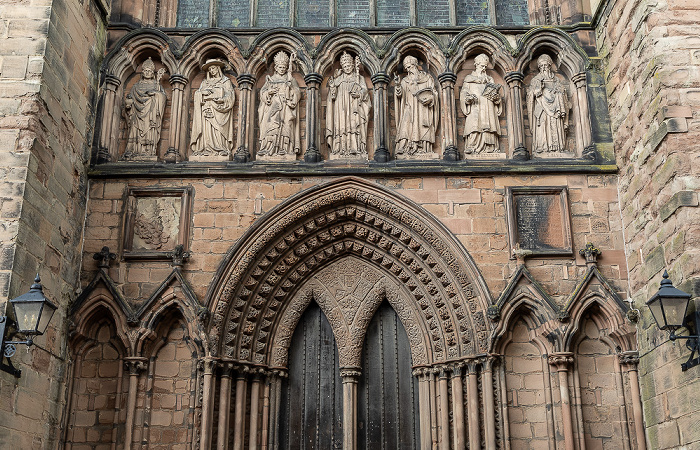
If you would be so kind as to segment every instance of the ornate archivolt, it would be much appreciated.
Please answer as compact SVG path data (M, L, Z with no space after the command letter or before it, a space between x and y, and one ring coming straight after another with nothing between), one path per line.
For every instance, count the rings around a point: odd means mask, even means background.
M293 30L269 30L259 35L246 48L234 34L221 30L205 30L194 35L180 48L164 34L156 30L138 30L124 37L105 59L101 128L96 161L139 160L125 153L125 97L139 75L143 77L143 64L150 57L165 74L162 85L167 101L165 120L171 126L162 128L153 159L171 162L190 159L189 137L194 121L189 103L208 59L219 58L227 63L225 74L236 88L236 135L233 155L217 155L212 161L232 159L241 163L256 159L265 160L265 155L255 156L260 146L257 130L267 126L258 110L265 78L274 74L274 57L282 52L291 58L287 77L299 86L300 94L290 113L298 119L304 141L299 143L300 151L291 161L303 158L306 162L318 162L330 156L323 129L336 129L335 124L324 124L323 105L329 101L327 83L344 51L361 64L358 73L369 92L366 100L371 123L366 134L372 137L368 156L381 163L401 156L398 133L410 118L390 105L398 102L397 77L403 83L406 57L416 58L418 74L425 74L422 86L434 85L433 106L424 106L436 109L434 152L449 161L476 156L466 151L458 124L465 115L459 107L461 81L472 69L476 55L485 54L490 61L484 73L502 85L501 147L507 158L518 159L563 157L595 160L597 156L592 137L587 91L588 57L566 33L551 29L534 29L522 37L514 49L500 32L486 27L472 27L457 35L447 44L438 36L427 30L411 28L398 31L381 46L361 30L338 30L325 35L314 48L305 37ZM530 82L538 73L537 60L546 56L551 59L553 72L548 79L562 100L552 110L560 130L559 144L548 146L548 151L532 151L542 139L531 136L534 120L526 114L526 97L541 95ZM536 132L551 134L556 127L543 126ZM138 129L143 134L155 130ZM432 152L427 152L424 159L430 159ZM358 159L367 158L362 151Z
M473 262L459 242L436 220L411 202L380 187L355 178L347 178L335 181L296 196L274 210L245 235L220 268L220 273L208 295L208 307L213 313L209 334L212 341L212 353L218 356L272 366L284 360L285 344L277 341L279 331L286 337L293 329L298 316L284 311L292 304L309 300L309 291L323 303L324 290L314 286L313 277L319 269L348 256L361 260L391 280L376 284L372 292L373 304L384 296L394 305L416 347L414 366L458 359L485 352L489 347L486 311L489 302L488 291ZM329 321L333 318L333 308L328 308ZM403 295L397 295L394 288L398 285Z

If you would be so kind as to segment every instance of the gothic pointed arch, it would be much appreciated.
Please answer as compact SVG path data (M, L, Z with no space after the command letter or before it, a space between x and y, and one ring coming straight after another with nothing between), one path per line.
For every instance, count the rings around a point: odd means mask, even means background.
M397 68L402 62L402 57L409 51L414 51L422 55L422 59L421 63L425 62L432 73L439 74L445 71L447 64L444 49L440 42L439 38L433 33L425 29L419 28L405 28L395 33L389 38L380 52L380 55L383 59L381 67L383 72L388 74L396 72Z
M178 74L178 62L176 56L178 49L173 40L160 31L153 29L139 29L126 35L115 44L112 51L107 54L103 63L103 67L107 75L115 77L123 83L149 55L156 55L166 68L169 74Z
M543 53L549 53L552 57L557 67L562 69L568 78L570 78L577 74L585 72L590 63L589 59L584 50L566 33L558 29L552 28L534 28L524 35L519 41L516 50L517 57L516 70L523 73L531 60Z
M510 45L505 36L492 28L478 26L480 27L470 27L459 33L452 41L447 51L451 55L448 64L448 70L456 73L464 61L468 56L477 54L481 52L487 53L494 62L494 69L497 69L505 74L514 70L515 64L513 57L514 50Z
M199 32L190 37L183 46L181 51L182 55L180 63L180 73L190 80L197 73L206 59L216 55L223 55L231 65L236 74L244 73L245 63L243 59L241 43L236 36L224 30L218 29L207 29Z
M294 30L275 28L266 31L257 36L249 48L247 55L248 60L246 73L257 75L272 65L273 58L278 51L284 51L288 53L295 52L297 57L296 64L299 71L304 75L312 72L313 64L311 56L312 52L312 48L301 34Z
M434 217L411 201L379 185L354 177L347 177L311 188L294 196L271 211L247 232L225 258L207 295L206 305L213 315L209 331L213 354L259 364L271 364L274 339L280 327L290 325L280 323L281 312L310 277L323 267L339 258L352 255L390 274L393 280L404 287L407 294L396 299L398 306L413 311L424 328L427 345L425 364L452 360L484 352L489 348L486 311L490 301L490 294L472 259L459 241Z
M322 38L315 50L317 57L314 63L314 69L316 73L323 74L335 61L342 50L348 49L358 55L367 73L371 76L375 75L380 69L380 62L377 56L377 48L375 43L370 36L361 30L349 29L340 29L327 34Z

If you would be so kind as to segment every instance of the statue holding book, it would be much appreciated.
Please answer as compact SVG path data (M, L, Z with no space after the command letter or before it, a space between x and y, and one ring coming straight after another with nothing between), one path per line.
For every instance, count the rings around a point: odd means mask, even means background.
M499 117L502 113L502 86L494 82L493 78L485 73L489 62L489 57L485 54L479 54L475 59L475 70L465 77L460 94L460 107L466 118L463 135L465 139L465 154L503 153L499 148L498 139L500 135L500 126Z
M569 126L569 102L565 87L556 76L553 69L554 63L549 55L543 54L537 60L539 73L531 80L527 98L527 107L532 135L532 146L534 154L562 152L566 150L567 133Z

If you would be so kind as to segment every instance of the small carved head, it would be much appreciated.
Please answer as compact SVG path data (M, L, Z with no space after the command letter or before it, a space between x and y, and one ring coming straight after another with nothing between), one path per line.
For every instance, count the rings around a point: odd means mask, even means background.
M550 56L546 54L542 54L537 60L537 65L541 72L544 69L552 70L551 69L553 65L553 62Z
M353 71L354 64L353 57L345 51L341 55L340 59L340 63L343 70L347 75Z
M275 71L280 75L286 73L288 66L289 61L289 57L284 51L280 51L274 56L274 61Z
M484 71L489 64L490 62L489 56L483 53L478 55L477 55L474 60L476 68L481 71Z
M202 67L202 71L208 71L210 76L214 76L219 77L222 75L222 72L226 66L226 63L220 59L208 59Z
M154 77L155 69L155 65L151 57L150 57L143 63L142 68L142 77L146 79L151 79Z
M414 57L409 55L404 58L403 63L404 67L407 72L410 72L412 68L416 68L418 65L418 60Z

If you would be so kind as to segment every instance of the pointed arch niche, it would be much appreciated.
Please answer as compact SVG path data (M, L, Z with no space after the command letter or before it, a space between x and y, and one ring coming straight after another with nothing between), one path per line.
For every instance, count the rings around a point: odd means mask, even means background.
M343 394L343 449L357 446L358 383L363 371L362 351L369 325L383 301L392 308L405 334L412 367L400 376L412 379L418 392L419 432L414 434L421 446L453 442L448 407L464 417L465 402L453 400L447 385L450 372L453 384L462 386L462 370L451 371L453 364L462 367L489 350L489 331L485 313L491 297L469 254L450 232L431 215L412 202L379 185L349 176L305 191L272 210L244 235L222 264L205 303L212 314L208 332L212 355L235 370L236 386L233 394L223 378L219 404L232 406L215 409L218 436L234 435L234 448L277 445L283 378L287 376L297 327L310 304L318 304L336 341ZM474 408L480 408L479 391L468 393ZM479 417L476 409L470 416Z

